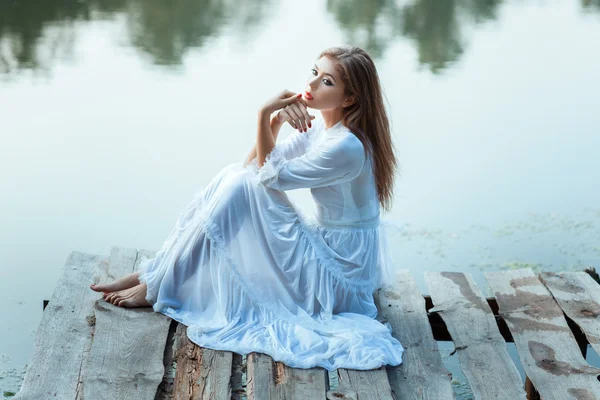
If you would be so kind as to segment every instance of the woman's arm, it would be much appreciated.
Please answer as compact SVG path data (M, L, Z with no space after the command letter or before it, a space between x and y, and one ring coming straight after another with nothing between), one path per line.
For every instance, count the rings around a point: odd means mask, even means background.
M296 94L287 90L284 90L276 96L270 99L259 109L258 116L256 148L256 155L258 167L261 168L265 162L267 155L272 151L275 146L275 138L271 126L270 115L274 112L292 104L301 101L302 94L300 93ZM297 129L304 129L304 124Z
M275 146L275 142L276 138L274 137L270 122L269 113L266 109L261 109L258 114L257 134L256 145L257 161L259 169L264 165L267 154L270 153Z
M278 122L278 118L276 113L275 116L272 117L270 121L270 125L274 141L276 142L280 130L283 124L283 123ZM257 155L256 143L252 148L244 164L244 165L248 164L251 160L258 156Z
M362 144L354 134L349 133L343 136L333 136L322 141L302 156L290 159L286 159L280 152L278 146L273 150L268 162L258 171L258 178L264 185L277 190L283 191L301 188L315 188L329 186L347 182L357 177L361 172L367 159Z

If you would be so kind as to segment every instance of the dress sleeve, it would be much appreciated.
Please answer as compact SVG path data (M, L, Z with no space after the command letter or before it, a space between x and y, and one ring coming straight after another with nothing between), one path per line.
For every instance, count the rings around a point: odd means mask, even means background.
M323 126L323 122L322 117L318 117L312 121L310 128L307 128L307 132L300 132L296 130L277 145L278 147L278 151L287 159L291 159L302 155L307 152L311 138L322 130Z
M323 119L318 117L312 121L311 127L307 129L307 132L299 132L297 129L284 139L276 143L277 151L286 159L290 159L301 156L303 154L308 150L309 144L312 136L318 133L322 128ZM250 164L257 165L257 157L255 157L248 163Z
M287 160L276 147L267 155L266 162L258 172L258 178L265 186L282 191L303 188L314 188L334 185L350 181L359 175L364 165L366 159L363 146L359 139L352 135L344 137L336 137L328 138L301 156Z
M289 159L297 157L305 153L307 148L308 142L308 133L303 132L295 131L275 146L284 158Z

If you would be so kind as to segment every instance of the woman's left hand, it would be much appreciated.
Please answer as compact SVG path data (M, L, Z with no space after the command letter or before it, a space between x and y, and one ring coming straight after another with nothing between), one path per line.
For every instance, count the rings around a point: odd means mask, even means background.
M301 93L297 93L287 90L283 90L281 93L269 100L260 108L259 113L263 113L269 115L278 110L284 107L297 101L303 102Z

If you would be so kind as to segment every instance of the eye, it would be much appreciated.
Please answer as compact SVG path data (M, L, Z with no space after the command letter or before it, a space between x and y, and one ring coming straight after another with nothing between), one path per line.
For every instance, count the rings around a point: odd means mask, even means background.
M326 85L328 86L332 86L332 83L327 79L322 80L325 82L327 82ZM310 70L312 71L310 72L312 72L314 76L315 74L316 76L317 72L314 68Z

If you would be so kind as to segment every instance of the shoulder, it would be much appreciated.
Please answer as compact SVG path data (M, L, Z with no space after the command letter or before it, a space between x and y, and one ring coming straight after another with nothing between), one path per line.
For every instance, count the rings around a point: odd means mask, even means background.
M365 156L364 147L361 141L353 133L346 129L345 129L327 138L323 144L323 152L332 159L341 164L350 164L357 167L362 167L365 161Z
M339 132L336 132L336 134L331 136L330 140L333 146L339 150L344 152L349 155L356 156L364 155L364 148L363 144L354 133L345 128Z

